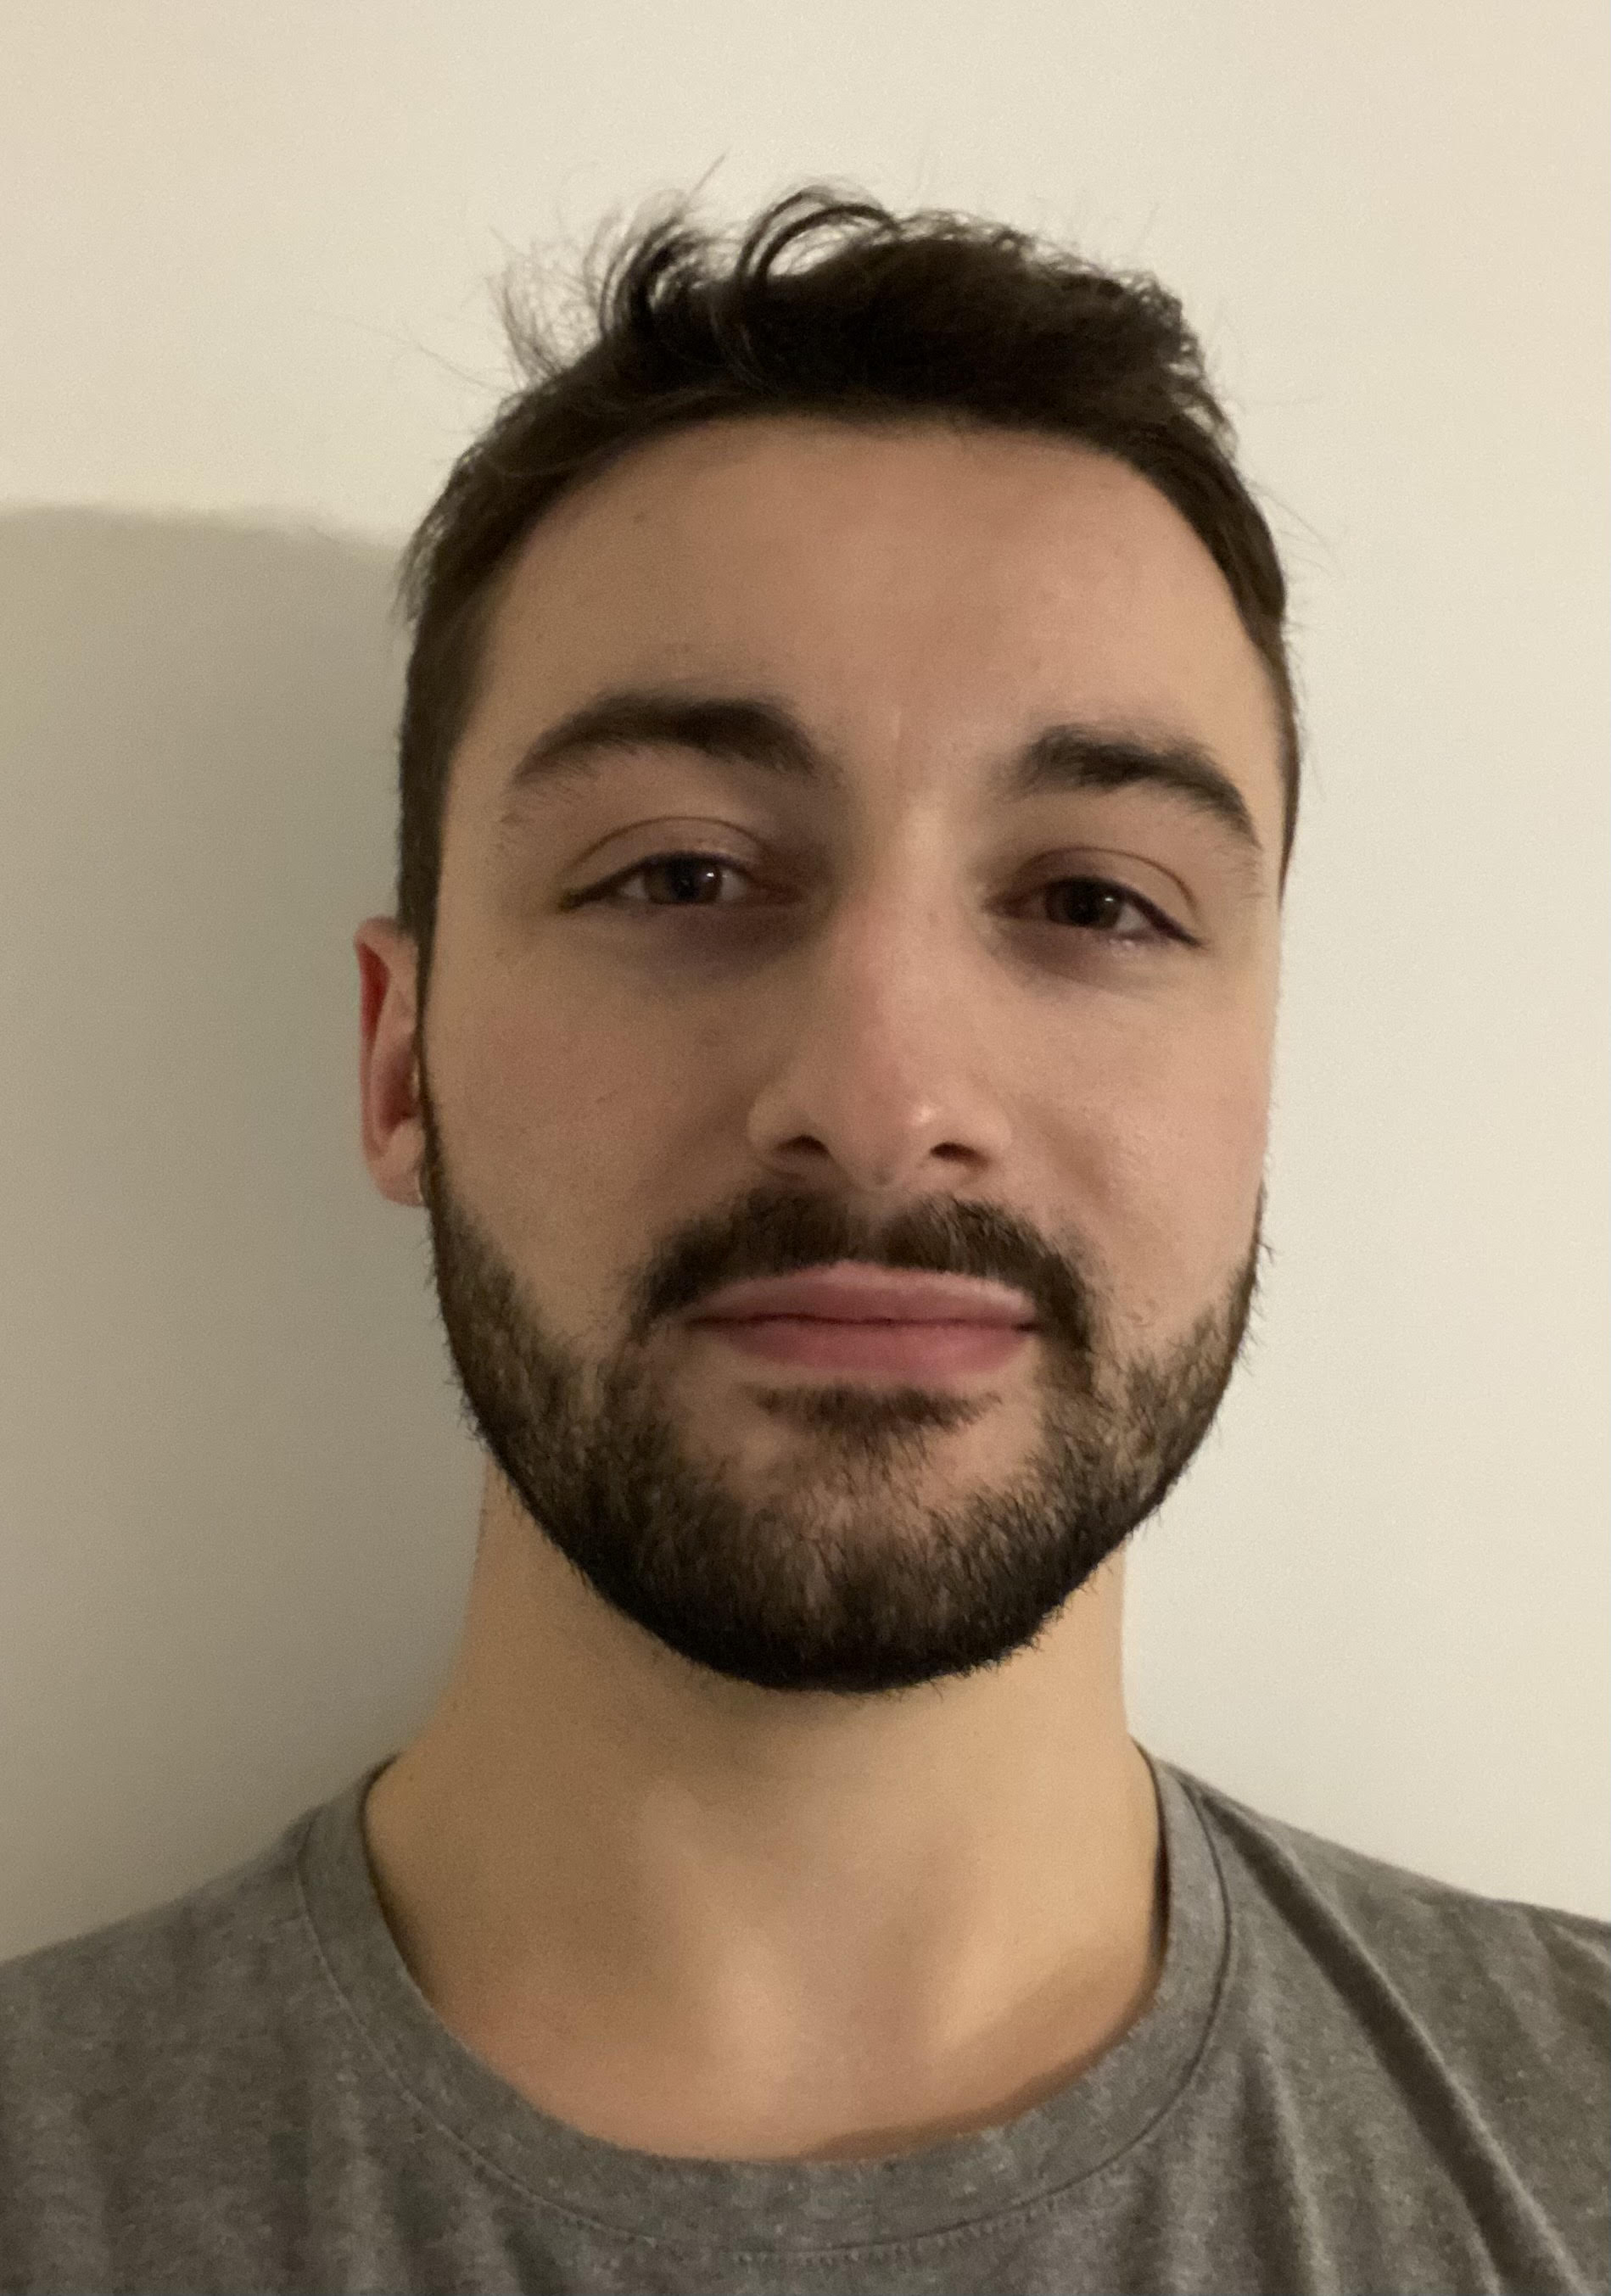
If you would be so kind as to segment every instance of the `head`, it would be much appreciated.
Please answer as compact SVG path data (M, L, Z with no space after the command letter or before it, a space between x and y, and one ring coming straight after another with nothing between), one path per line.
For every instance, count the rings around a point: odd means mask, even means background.
M1278 563L1177 305L1153 282L1122 279L999 228L805 194L763 216L728 264L678 217L626 243L598 290L596 339L571 359L517 332L531 380L457 465L404 562L415 630L402 730L398 915L363 927L366 1152L384 1193L428 1206L438 1300L466 1406L507 1508L566 1556L599 1598L695 1666L779 1691L880 1694L1003 1663L1029 1644L1161 1503L1204 1441L1240 1354L1256 1294L1282 897L1296 822L1298 751ZM768 1372L689 1319L727 1283L847 1261L987 1277L1025 1293L1037 1325L1004 1369L956 1382ZM808 232L831 242L809 266L778 261Z

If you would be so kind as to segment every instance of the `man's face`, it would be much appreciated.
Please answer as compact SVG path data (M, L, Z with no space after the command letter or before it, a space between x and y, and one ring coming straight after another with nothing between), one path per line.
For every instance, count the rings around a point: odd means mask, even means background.
M1169 503L1123 464L1056 440L921 426L880 433L793 418L711 425L638 448L539 522L504 581L448 804L435 957L421 1070L423 1172L443 1323L476 1431L520 1507L615 1610L694 1662L779 1689L878 1693L964 1673L1021 1651L1160 1503L1204 1439L1238 1358L1256 1293L1278 956L1279 726L1265 673L1208 553ZM688 1317L727 1283L851 1260L982 1276L1023 1291L1040 1322L1001 1368L950 1378L861 1377L760 1362ZM830 773L790 775L662 740L600 750L596 773L508 788L522 755L569 713L619 689L765 701L794 718ZM1153 787L999 795L1005 765L1050 725L1207 753L1242 794L1262 857L1205 812ZM715 856L726 865L627 873L669 852Z

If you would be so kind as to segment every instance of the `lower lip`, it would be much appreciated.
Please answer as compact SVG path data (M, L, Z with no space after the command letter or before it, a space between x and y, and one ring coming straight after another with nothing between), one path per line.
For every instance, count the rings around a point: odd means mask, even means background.
M958 1322L916 1323L842 1322L779 1316L737 1320L707 1319L706 1326L744 1353L770 1361L823 1370L935 1377L996 1369L1006 1364L1031 1335L1032 1328Z

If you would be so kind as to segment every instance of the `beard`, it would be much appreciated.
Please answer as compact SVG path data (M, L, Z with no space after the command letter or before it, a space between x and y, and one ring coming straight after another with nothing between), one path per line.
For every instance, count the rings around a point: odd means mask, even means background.
M1048 1254L1013 1218L979 1203L926 1198L875 1232L836 1198L759 1189L662 1248L630 1295L620 1347L597 1361L543 1323L506 1259L451 1188L422 1056L423 1168L437 1298L468 1426L530 1521L606 1605L695 1666L760 1688L862 1695L898 1691L999 1665L1034 1642L1070 1600L1159 1507L1208 1434L1245 1344L1257 1293L1265 1196L1262 1186L1250 1249L1222 1298L1158 1353L1117 1353L1112 1300L1089 1269ZM918 1497L935 1439L1000 1406L991 1395L818 1376L793 1385L746 1385L746 1402L796 1432L785 1464L741 1490L733 1467L680 1418L645 1349L656 1332L728 1283L842 1261L984 1277L1023 1290L1039 1316L1040 1437L1017 1473L938 1506Z

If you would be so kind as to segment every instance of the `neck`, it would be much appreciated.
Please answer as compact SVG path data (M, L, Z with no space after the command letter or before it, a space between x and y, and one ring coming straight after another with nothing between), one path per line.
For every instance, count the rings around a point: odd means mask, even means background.
M646 2151L853 2158L1009 2118L1110 2048L1140 2013L1155 1987L1163 1947L1158 1816L1149 1769L1125 1727L1121 1667L1122 1557L1082 1588L1032 1651L967 1679L877 1698L780 1694L718 1679L689 1666L606 1609L489 1480L464 1632L449 1682L423 1731L371 1788L364 1820L378 1890L403 1957L439 2017L533 2102L581 2128Z

